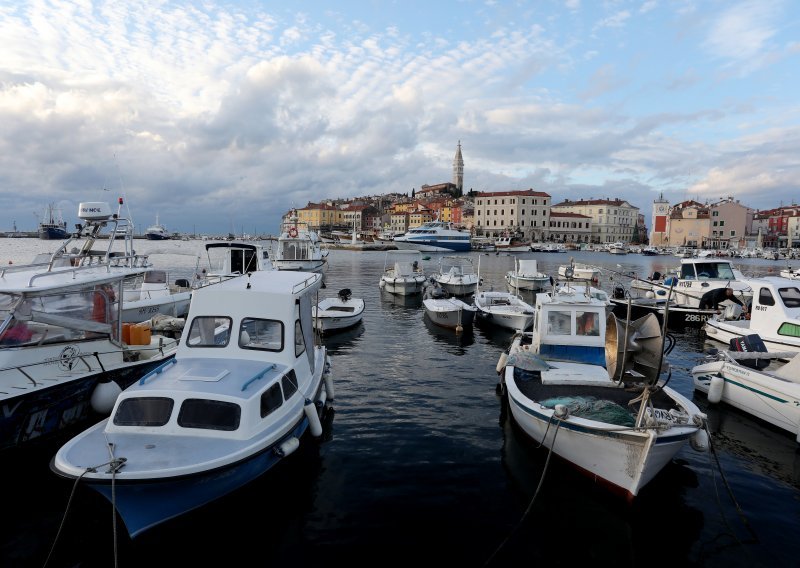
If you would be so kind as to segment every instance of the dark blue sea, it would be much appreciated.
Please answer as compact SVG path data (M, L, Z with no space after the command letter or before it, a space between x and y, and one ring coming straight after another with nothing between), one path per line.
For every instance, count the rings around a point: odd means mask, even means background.
M346 288L366 302L364 322L356 328L324 339L333 363L336 397L321 441L310 441L256 482L236 493L130 540L120 524L114 525L111 505L98 496L52 474L47 465L58 445L3 456L3 503L0 530L0 566L21 567L261 566L265 567L394 566L639 566L787 567L800 565L800 463L794 436L772 428L730 408L709 406L701 392L694 395L689 371L706 347L702 333L691 329L672 331L677 343L668 360L673 370L669 385L692 399L708 414L713 452L698 453L688 446L628 505L519 434L496 391L498 377L495 367L511 336L507 331L477 326L459 335L429 323L419 299L394 297L379 290L385 253L336 250L331 252L322 297ZM554 275L570 258L609 269L601 283L607 290L627 272L644 276L679 265L678 258L582 252L524 254L538 259L541 271ZM165 256L151 255L157 266L173 268L175 276L195 270L200 242L141 243ZM471 253L486 288L504 289L503 274L514 267L513 255ZM47 242L24 239L29 245L2 240L3 254L18 262L48 247ZM785 261L735 260L745 274L776 274ZM425 272L435 271L439 256L431 253Z

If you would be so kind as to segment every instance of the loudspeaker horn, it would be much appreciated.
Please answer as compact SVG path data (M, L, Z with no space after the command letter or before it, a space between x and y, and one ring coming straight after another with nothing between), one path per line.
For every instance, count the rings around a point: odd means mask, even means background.
M661 327L655 314L650 313L643 317L632 321L628 323L612 313L607 317L606 328L605 349L607 370L610 378L614 380L619 379L621 368L626 372L631 370L641 374L649 382L653 383L658 379L659 367L663 354L663 339L661 333ZM627 347L626 344L626 322L627 324Z

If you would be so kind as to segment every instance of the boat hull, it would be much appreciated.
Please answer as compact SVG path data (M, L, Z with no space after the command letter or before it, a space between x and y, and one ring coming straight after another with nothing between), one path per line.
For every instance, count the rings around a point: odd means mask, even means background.
M417 250L421 252L471 252L471 245L469 241L424 240L400 240L396 237L392 242L399 250Z
M138 364L115 362L103 356L101 365L94 357L87 353L78 360L72 360L71 369L66 368L62 373L44 383L44 379L37 379L39 384L54 383L49 386L3 400L3 411L0 415L0 451L50 439L65 432L83 427L102 418L91 406L92 395L99 384L113 380L123 390L145 375L174 357L174 351L166 356L157 355ZM79 368L86 369L87 365L92 371L80 373ZM70 378L71 371L76 373L75 378ZM70 368L70 362L64 359L66 365Z
M425 281L425 277L423 276L411 279L407 278L383 278L381 282L383 290L389 293L399 295L414 295L422 293Z
M553 417L554 411L540 405L524 396L517 386L513 376L513 367L506 367L505 381L512 418L525 434L591 477L604 483L614 492L630 499L637 496L640 490L658 474L684 446L695 433L696 428L675 428L660 434L653 430L626 430L615 425L574 417L559 421Z
M180 477L130 481L118 478L113 482L86 479L88 486L102 495L115 506L132 539L149 529L201 507L234 491L254 481L275 466L282 458L277 448L288 438L301 438L308 428L308 419L304 418L280 442L231 465Z
M40 227L38 233L40 239L47 240L63 240L69 237L69 233L64 228L56 227Z
M314 317L314 325L317 330L324 333L329 333L341 330L349 329L359 324L363 318L364 304L363 300L349 300L345 302L335 301L325 305L321 304L314 308L311 315ZM343 307L349 310L350 311L343 311Z
M146 238L149 240L170 240L170 237L167 235L155 233L146 233Z
M699 365L692 369L693 384L695 389L708 395L712 381L716 376L723 380L720 402L736 408L798 437L800 425L800 384L780 380L753 369L722 361L716 361Z
M702 328L709 319L716 315L716 310L704 310L693 308L669 306L667 326L672 329L695 328ZM631 319L637 319L651 313L655 314L659 321L663 323L664 307L664 301L650 301L644 300L634 300L631 304ZM613 313L622 318L626 317L628 308L627 300L612 299L610 300L613 305Z
M425 312L432 323L441 327L452 329L462 328L472 326L475 316L477 310L468 306L462 307L446 299L434 300L424 300Z

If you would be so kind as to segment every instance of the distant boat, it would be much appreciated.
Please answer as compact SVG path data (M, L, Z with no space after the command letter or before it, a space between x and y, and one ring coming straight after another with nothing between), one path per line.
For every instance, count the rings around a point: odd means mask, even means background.
M438 221L431 221L410 229L403 235L394 237L393 242L399 250L417 250L423 252L471 252L471 237L468 231L457 229L453 223Z
M155 223L147 228L145 235L147 239L152 240L169 240L170 236L165 226L159 223L159 218L157 213Z
M26 237L24 233L18 230L16 223L16 221L13 221L12 226L12 230L7 232L5 236L8 238L19 238Z
M67 224L63 219L61 214L61 210L53 204L49 204L45 210L45 213L39 222L38 229L39 238L46 240L62 240L67 238L69 234L66 228Z

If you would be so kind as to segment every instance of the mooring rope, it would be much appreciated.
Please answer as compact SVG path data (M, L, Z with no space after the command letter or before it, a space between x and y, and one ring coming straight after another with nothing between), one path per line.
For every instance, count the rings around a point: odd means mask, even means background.
M557 418L557 424L551 444L549 448L545 464L537 486L533 496L525 511L516 524L506 537L495 550L486 561L483 566L489 566L497 555L509 541L518 530L530 513L538 495L539 495L550 461L558 432L563 419L554 414L548 423L548 430L553 417ZM546 432L543 438L542 443L546 437ZM537 448L541 446L541 442Z

